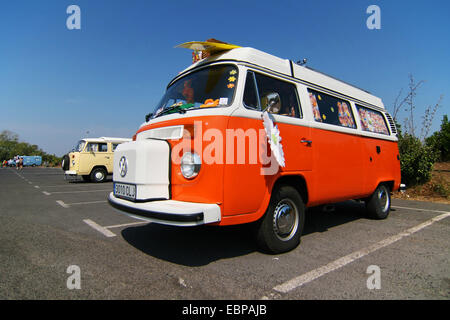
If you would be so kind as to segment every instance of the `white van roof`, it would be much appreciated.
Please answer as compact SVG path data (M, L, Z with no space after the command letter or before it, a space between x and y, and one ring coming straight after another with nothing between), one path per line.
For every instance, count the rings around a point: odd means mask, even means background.
M285 76L292 77L306 84L322 87L340 94L348 96L354 99L362 101L382 109L384 109L384 105L381 99L364 90L340 80L305 66L301 66L288 59L283 59L256 49L248 47L242 47L219 53L205 59L199 61L193 64L181 72L182 74L198 66L216 61L230 61L247 63L257 68L269 69L271 71Z
M87 138L81 139L87 142L106 142L119 143L128 142L132 140L133 139L128 138L124 138L108 137L101 137L97 138Z

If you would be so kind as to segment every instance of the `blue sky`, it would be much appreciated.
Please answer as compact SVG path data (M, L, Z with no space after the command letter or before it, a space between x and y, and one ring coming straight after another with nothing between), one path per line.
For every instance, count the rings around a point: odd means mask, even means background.
M45 151L60 156L67 152L89 131L89 136L108 136L131 137L142 123L149 108L158 102L168 82L180 71L191 63L191 51L173 47L182 42L214 38L235 44L253 47L281 57L296 60L307 57L309 66L361 87L382 98L389 111L401 87L406 92L410 73L418 80L426 81L418 92L415 119L418 125L426 107L437 102L440 95L444 94L442 105L435 117L432 131L438 130L443 114L448 113L450 102L450 23L448 17L450 1L380 1L374 0L318 1L264 1L189 1L61 0L21 1L2 1L0 7L0 130L9 130L19 134L20 140L39 145ZM366 26L367 6L377 4L381 10L381 30L369 30ZM77 4L81 10L81 30L67 30L67 6Z

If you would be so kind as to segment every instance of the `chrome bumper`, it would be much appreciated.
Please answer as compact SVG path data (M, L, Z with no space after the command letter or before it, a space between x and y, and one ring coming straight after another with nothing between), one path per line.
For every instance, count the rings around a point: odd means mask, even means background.
M108 197L109 204L120 212L135 218L143 220L162 224L180 226L192 226L213 223L221 221L221 213L219 205L215 204L196 203L172 200L160 200L144 202L134 202L118 198L111 192Z

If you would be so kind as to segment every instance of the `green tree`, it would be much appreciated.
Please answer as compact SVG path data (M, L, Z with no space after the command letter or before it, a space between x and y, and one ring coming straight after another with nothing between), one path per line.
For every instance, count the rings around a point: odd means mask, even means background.
M0 133L0 161L7 160L12 158L17 155L37 155L42 156L43 162L47 162L51 166L55 166L61 164L61 158L54 155L47 154L36 145L32 145L28 143L24 142L19 142L19 136L11 131L5 130Z
M393 105L393 112L394 118L398 131L398 141L401 163L401 172L402 180L408 187L428 182L431 178L431 175L434 163L437 159L437 153L435 148L424 142L425 137L427 136L432 124L436 112L441 105L443 98L442 94L436 104L426 107L420 129L420 137L416 134L417 130L415 119L416 111L416 106L415 97L420 86L426 82L422 80L417 83L413 76L409 74L409 89L406 95L402 98L402 91L401 89ZM397 114L402 108L405 111L407 116L404 120L404 126L403 131L398 122Z
M448 116L444 114L441 125L440 130L436 132L426 139L426 144L435 151L438 157L438 160L443 161L450 161L450 124L448 120Z

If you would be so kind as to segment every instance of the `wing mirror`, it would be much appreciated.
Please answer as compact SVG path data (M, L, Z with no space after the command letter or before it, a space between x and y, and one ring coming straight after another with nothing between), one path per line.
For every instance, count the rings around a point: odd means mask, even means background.
M275 92L271 92L269 93L264 95L262 99L261 100L261 105L262 111L267 111L270 113L275 113L275 114L279 113L279 112L281 108L281 100L279 94Z

